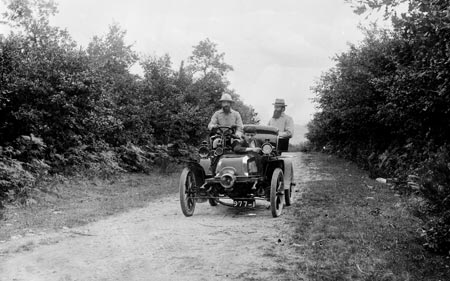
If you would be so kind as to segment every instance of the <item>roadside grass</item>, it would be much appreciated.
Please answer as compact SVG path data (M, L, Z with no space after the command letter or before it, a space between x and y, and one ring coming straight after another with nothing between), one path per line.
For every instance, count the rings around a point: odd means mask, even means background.
M399 195L391 188L368 178L365 172L343 160L320 154L312 154L307 159L316 169L312 170L328 176L322 180L306 180L299 183L303 191L302 197L294 205L295 210L293 222L296 226L293 241L297 253L306 259L298 262L297 271L303 273L311 280L431 280L450 280L450 260L446 257L433 254L421 247L424 242L421 238L421 221L409 212L409 199Z
M37 193L33 195L34 204L27 206L21 206L7 205L0 223L0 242L16 237L55 230L65 227L69 228L86 224L114 214L120 213L132 209L146 206L149 202L167 194L174 193L178 190L178 183L180 172L177 168L168 174L157 171L151 174L125 174L107 179L91 178L69 178L53 187L51 193Z

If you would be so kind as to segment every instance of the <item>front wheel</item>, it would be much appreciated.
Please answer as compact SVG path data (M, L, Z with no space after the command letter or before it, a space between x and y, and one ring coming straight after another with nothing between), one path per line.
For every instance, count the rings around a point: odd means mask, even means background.
M181 208L183 213L186 217L192 216L194 212L196 203L195 194L194 189L196 185L195 177L193 171L189 168L185 168L182 172L180 179L179 185L180 199Z
M217 200L215 199L208 199L210 206L217 206L218 204Z
M270 204L271 210L273 217L277 217L281 215L285 198L284 197L284 179L283 172L280 168L276 168L273 173L272 175L270 193Z

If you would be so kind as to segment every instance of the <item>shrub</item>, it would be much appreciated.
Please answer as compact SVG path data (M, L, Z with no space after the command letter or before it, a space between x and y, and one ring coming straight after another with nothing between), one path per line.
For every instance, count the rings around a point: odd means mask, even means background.
M5 147L0 147L0 200L14 201L15 200L25 203L29 202L28 196L32 188L34 188L48 173L50 166L42 159L46 146L41 138L31 135L29 136L21 136L14 142L17 149L15 149L11 146Z
M307 138L317 147L328 146L330 152L351 160L368 169L372 177L394 177L398 179L398 188L404 192L421 194L428 202L430 214L423 216L426 222L425 238L430 249L439 249L448 254L450 194L450 160L448 140L450 139L450 84L448 63L450 59L448 50L450 34L448 13L450 2L437 0L410 0L408 4L408 11L400 15L395 13L391 14L393 30L381 30L376 27L366 31L366 36L360 44L350 46L349 50L336 56L336 66L324 74L313 89L316 93L319 111L308 126ZM362 0L357 2L363 13L367 7L376 8L394 6L403 1L376 1Z
M24 201L28 196L31 189L35 185L36 179L31 172L27 171L24 167L24 163L17 160L5 157L0 157L0 199L9 201L18 200Z
M432 219L426 224L426 228L423 235L426 241L425 246L426 247L431 250L438 253L445 254L450 256L450 211L447 211Z

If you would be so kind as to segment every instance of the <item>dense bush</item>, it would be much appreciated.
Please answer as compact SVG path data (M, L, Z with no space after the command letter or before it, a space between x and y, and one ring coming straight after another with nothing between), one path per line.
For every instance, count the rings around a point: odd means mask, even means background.
M207 39L194 46L192 56L175 71L168 54L162 57L138 56L125 40L126 32L116 24L111 25L109 31L105 36L95 36L86 48L79 47L66 31L50 25L49 18L58 11L53 1L41 0L8 0L0 24L7 24L12 31L7 35L0 34L0 200L26 197L44 173L85 173L102 177L122 171L150 172L156 166L162 166L164 171L178 157L189 158L194 151L189 146L197 145L206 136L206 127L222 93L231 93L237 101L236 106L246 123L255 122L257 117L252 108L244 104L229 86L226 75L233 68L224 62L224 54L217 51L217 45ZM132 74L129 70L137 62L143 67L143 77ZM168 144L177 144L169 149Z
M325 73L314 88L317 95L316 100L320 109L309 125L307 137L316 148L324 148L328 151L353 160L370 170L371 176L376 177L380 176L396 178L403 191L419 193L428 200L430 213L426 219L428 226L425 237L430 248L446 253L450 251L449 237L450 187L449 151L450 127L450 69L450 18L448 14L450 2L441 0L411 0L408 12L400 15L391 12L393 30L382 30L375 28L367 30L364 41L358 46L354 45L346 52L336 56L336 67ZM364 11L370 8L390 7L404 1L358 1L357 11Z
M50 168L42 159L43 153L45 146L42 139L29 135L31 136L22 136L16 140L16 148L11 146L5 147L0 146L0 200L5 200L10 201L19 200L24 203L27 203L29 199L28 197L31 190L41 180L46 176Z

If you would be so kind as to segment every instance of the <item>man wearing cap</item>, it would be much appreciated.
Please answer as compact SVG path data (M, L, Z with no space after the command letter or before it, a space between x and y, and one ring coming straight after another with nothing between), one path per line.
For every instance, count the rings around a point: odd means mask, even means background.
M294 123L292 118L284 113L285 110L287 105L285 103L284 99L278 99L278 97L275 101L274 106L274 110L273 117L269 120L268 125L271 126L278 128L280 137L289 138L293 137L294 129Z
M257 142L254 138L256 134L256 128L252 126L247 126L244 131L244 134L242 139L238 139L234 140L232 144L233 150L236 153L243 153L252 152L259 153L261 150L261 148L257 146L256 142Z
M257 132L256 128L252 126L245 126L243 138L238 140L234 140L232 144L233 151L236 153L247 153L256 158L256 164L258 171L262 172L263 168L263 159L260 154L261 148L257 145L257 141L258 140L254 139Z
M227 94L223 94L220 100L222 109L215 112L212 117L207 129L212 130L220 126L227 126L231 127L236 126L236 134L240 137L242 136L243 128L243 124L242 119L240 113L232 109L231 110L231 105L234 101L232 99L231 95Z

